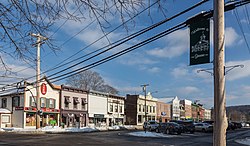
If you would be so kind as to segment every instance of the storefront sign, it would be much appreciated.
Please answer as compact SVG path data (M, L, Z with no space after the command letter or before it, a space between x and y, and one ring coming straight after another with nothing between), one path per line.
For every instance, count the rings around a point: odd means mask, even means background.
M94 114L94 118L104 118L104 115L102 114Z
M194 65L206 63L210 63L210 24L209 19L203 19L199 21L196 21L190 24L190 65Z
M44 82L41 86L41 92L44 96L47 92L47 87L45 83Z
M15 110L23 110L25 108L23 107L15 107Z

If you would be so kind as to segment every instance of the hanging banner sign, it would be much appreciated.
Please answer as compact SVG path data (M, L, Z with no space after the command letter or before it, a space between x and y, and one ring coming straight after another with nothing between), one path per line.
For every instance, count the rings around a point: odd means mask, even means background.
M41 92L44 96L47 92L47 87L45 83L42 83L41 88Z
M210 63L210 24L209 19L203 19L201 20L195 21L190 24L190 65L194 65L206 63Z

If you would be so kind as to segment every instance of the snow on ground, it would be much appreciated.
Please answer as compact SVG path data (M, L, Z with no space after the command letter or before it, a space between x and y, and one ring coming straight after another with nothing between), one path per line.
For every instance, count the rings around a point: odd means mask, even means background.
M235 142L246 145L250 146L250 138L247 138L243 139L235 140Z
M134 132L128 133L129 135L141 137L175 137L176 135L163 134L163 133L150 132L146 131L148 132L142 131L138 131L140 132Z

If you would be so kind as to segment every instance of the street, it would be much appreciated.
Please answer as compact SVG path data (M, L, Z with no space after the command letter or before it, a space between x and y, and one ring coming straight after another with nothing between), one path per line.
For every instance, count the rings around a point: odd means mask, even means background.
M212 133L203 133L197 132L194 134L188 134L174 135L170 137L140 137L128 135L128 133L133 132L139 132L137 131L129 131L125 130L123 131L108 131L104 132L82 133L74 133L52 134L34 134L30 133L28 134L20 133L16 133L6 132L0 133L0 145L7 146L15 146L19 145L28 146L45 146L49 145L58 146L81 145L111 145L116 146L114 145L125 146L131 145L144 146L168 146L172 145L179 146L184 146L188 145L197 146L212 146ZM229 131L227 134L227 146L240 146L241 144L236 143L235 140L247 137L250 137L250 129L238 129L234 131Z

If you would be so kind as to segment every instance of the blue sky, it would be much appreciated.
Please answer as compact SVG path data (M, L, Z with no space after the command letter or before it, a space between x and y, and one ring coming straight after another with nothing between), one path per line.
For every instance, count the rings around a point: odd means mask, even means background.
M213 68L212 63L208 64L189 66L189 28L186 27L140 48L127 54L92 69L100 74L108 84L118 89L120 95L124 96L127 94L142 94L141 84L149 84L147 90L151 92L159 91L153 94L156 98L163 98L171 96L177 96L181 99L198 100L209 108L213 106L213 76L205 72L197 73L197 70L202 69ZM249 41L250 31L248 13L245 9L249 9L249 5L237 8L236 10L225 13L225 28L226 38L225 61L227 66L242 64L245 68L235 68L226 75L226 102L227 106L232 105L250 104L250 51L246 44L244 37ZM69 59L72 60L108 44L107 38L111 43L141 29L149 26L175 14L191 6L200 1L196 0L175 0L173 1L164 1L163 5L165 15L154 6L154 7L135 18L133 22L127 23L128 31L123 27L111 33L105 38L77 54ZM55 54L44 44L41 53L41 70L44 71L51 68L77 52L103 35L96 21L62 46L60 51ZM212 9L212 0L185 14L149 32L142 35L99 57L93 60L98 60L106 56L133 45L141 41L180 23L200 12ZM93 20L87 19L81 22L67 21L55 34L55 31L65 20L58 21L46 35L53 36L54 43L60 46L67 40L91 23ZM103 31L107 33L122 23L119 16L107 16L110 23L105 25L109 27ZM18 61L7 59L8 66L14 71L29 67L25 63ZM35 75L35 70L30 68L16 74L21 77L27 77ZM75 70L94 61L90 61L78 66L74 67ZM211 62L213 59L213 47L211 44ZM58 84L65 84L65 80L55 83ZM244 35L239 27L243 26ZM235 16L239 16L239 25ZM212 22L211 20L211 28L213 30ZM53 72L46 73L47 76ZM57 70L58 71L66 67L66 66ZM142 8L137 9L142 11Z

